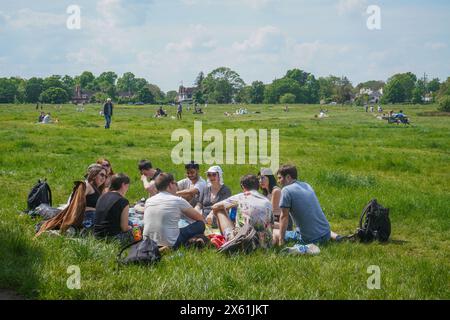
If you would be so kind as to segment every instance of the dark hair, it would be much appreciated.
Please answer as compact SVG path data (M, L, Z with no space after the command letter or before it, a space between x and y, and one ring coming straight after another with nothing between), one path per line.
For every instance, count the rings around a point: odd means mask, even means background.
M155 180L155 185L158 191L165 191L171 183L175 181L175 180L172 174L163 172L162 174L161 172Z
M263 194L266 196L273 191L274 187L278 186L277 185L276 179L274 175L263 175L268 178L269 182L269 191L265 190L267 189L262 189ZM258 172L258 176L260 177L264 176L260 174L260 172Z
M141 170L145 170L152 169L152 165L150 161L146 160L143 160L139 161L138 165L138 169Z
M259 181L257 176L253 175L246 175L242 177L240 181L241 187L245 188L247 190L258 190L259 188Z
M283 165L282 168L281 166L277 172L277 174L281 175L282 177L286 177L288 174L292 179L296 180L298 176L297 169L295 166L291 165Z
M199 170L199 164L195 163L195 161L191 161L191 162L185 165L185 169L188 170L192 169Z
M108 159L104 158L99 158L96 162L96 163L102 165L103 167L102 163L104 162L108 162L110 170L110 175L108 176L110 176L114 175L114 171L113 171L111 163Z
M127 175L122 173L118 173L118 174L113 175L111 180L110 189L111 191L115 191L119 190L122 186L124 184L130 184L130 179Z

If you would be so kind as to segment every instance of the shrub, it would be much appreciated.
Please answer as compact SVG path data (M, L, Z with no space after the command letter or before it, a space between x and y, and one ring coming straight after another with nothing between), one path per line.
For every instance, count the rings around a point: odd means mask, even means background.
M450 96L443 96L439 101L439 106L438 110L444 112L450 112Z
M280 97L280 103L285 104L294 104L296 100L296 96L294 94L290 93L286 93Z

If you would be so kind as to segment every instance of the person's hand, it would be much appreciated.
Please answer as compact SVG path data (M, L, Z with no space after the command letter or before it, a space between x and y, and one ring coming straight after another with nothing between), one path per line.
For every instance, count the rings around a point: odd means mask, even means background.
M209 213L206 219L206 221L208 225L212 225L213 220L214 216L214 215L211 211L210 215Z
M141 181L146 181L147 179L147 177L143 174L141 174Z

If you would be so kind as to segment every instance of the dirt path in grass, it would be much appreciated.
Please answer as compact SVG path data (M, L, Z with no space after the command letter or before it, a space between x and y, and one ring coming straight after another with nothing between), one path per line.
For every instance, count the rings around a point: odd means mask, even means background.
M25 299L14 292L15 291L4 289L0 289L0 300L25 300Z

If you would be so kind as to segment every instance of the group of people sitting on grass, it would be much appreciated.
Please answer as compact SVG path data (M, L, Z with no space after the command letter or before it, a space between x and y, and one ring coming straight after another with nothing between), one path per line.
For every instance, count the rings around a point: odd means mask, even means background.
M296 166L284 165L274 175L271 169L263 168L256 174L249 174L241 177L240 184L242 192L232 196L230 188L225 184L224 174L220 166L212 166L206 172L207 180L201 178L199 165L193 161L185 165L186 177L178 182L172 174L153 167L150 161L142 160L137 164L143 186L149 194L144 206L143 225L143 237L153 239L160 247L179 248L194 238L204 235L206 227L213 229L217 228L226 241L231 241L245 224L251 225L257 233L260 247L267 248L273 245L283 245L286 240L293 239L302 244L323 244L332 239L339 241L342 237L333 233L313 189L309 184L299 181ZM129 220L129 202L126 198L131 179L124 173L114 174L109 160L101 158L96 163L89 166L84 180L76 183L68 204L59 214L43 223L38 231L37 236L48 230L58 230L62 233L75 233L77 229L89 230L95 237L116 239L125 244L132 242L134 238L131 224Z
M52 119L50 113L41 112L38 118L38 123L48 124L51 123L57 123L58 121L57 117L54 122Z

